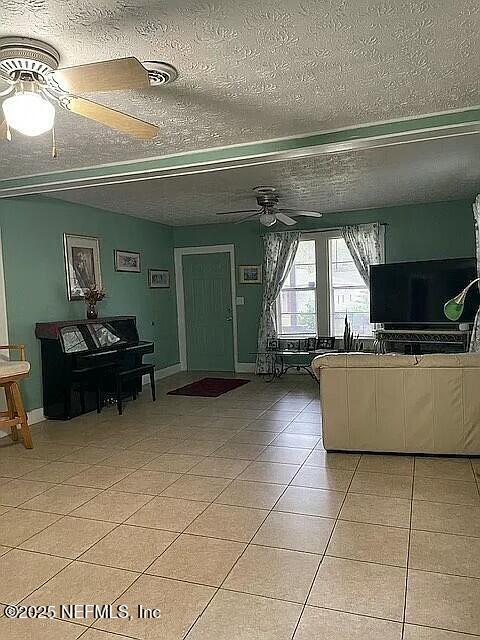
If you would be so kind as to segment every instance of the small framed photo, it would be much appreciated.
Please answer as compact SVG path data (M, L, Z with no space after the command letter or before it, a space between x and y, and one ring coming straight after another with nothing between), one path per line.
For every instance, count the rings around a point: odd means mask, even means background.
M239 282L242 284L247 284L251 283L253 284L257 284L262 282L262 269L261 265L240 265L239 268Z
M114 250L114 260L115 270L118 272L124 272L141 273L141 264L140 253L136 252L120 250Z
M72 301L83 299L84 295L86 289L95 286L100 290L102 287L102 280L100 262L99 242L97 237L80 236L71 234L64 234L64 252L67 292L68 300Z
M300 340L290 340L286 342L285 346L285 350L288 351L299 351L300 349Z
M148 274L148 280L150 288L170 288L170 275L168 270L163 270L149 269Z
M278 351L280 347L280 343L279 339L275 338L269 338L267 341L267 350L272 351Z

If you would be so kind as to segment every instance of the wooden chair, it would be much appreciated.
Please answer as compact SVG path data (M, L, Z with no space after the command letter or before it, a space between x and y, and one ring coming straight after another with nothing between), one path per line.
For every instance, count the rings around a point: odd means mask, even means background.
M0 345L0 350L18 351L20 359L16 361L5 360L0 362L0 387L4 388L7 406L7 411L0 411L0 429L6 429L10 428L12 439L18 441L18 432L17 427L20 426L22 433L24 445L27 449L33 448L32 441L26 411L25 411L19 386L19 381L27 376L30 370L30 363L25 360L25 349L23 345Z

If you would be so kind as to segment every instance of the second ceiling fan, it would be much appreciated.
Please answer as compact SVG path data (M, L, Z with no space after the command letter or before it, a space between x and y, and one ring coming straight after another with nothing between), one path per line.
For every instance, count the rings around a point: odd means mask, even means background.
M301 216L318 218L322 217L322 213L313 211L307 211L298 209L282 208L278 208L279 198L274 187L266 186L260 186L253 189L256 194L258 209L223 212L217 213L217 215L250 214L235 223L242 223L258 217L261 224L267 227L272 226L278 222L291 226L297 224L295 217Z

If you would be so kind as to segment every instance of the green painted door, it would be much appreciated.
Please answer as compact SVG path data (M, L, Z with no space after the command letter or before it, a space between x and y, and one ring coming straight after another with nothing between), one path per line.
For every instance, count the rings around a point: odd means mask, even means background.
M234 371L233 332L231 277L230 257L229 253L210 253L212 254L188 255L183 256L183 265L187 366L189 370L222 371Z

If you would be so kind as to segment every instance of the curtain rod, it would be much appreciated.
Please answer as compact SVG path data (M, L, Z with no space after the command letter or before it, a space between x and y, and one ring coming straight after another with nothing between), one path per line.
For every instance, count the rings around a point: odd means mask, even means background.
M299 231L302 233L306 233L310 234L337 231L341 231L345 227L351 225L344 225L336 227L327 227L318 229L300 229ZM261 234L262 237L270 233L282 234L289 233L288 231L284 231L278 232L273 231L267 232ZM388 223L378 223L384 227L388 226ZM360 223L359 227L363 224L374 224L372 223ZM295 231L293 228L291 231Z

